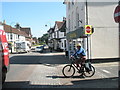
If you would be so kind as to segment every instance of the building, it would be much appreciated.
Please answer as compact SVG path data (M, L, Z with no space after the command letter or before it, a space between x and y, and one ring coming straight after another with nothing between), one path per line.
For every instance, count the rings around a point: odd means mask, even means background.
M3 28L2 29L6 32L7 42L8 40L8 45L10 49L11 53L14 52L16 52L16 42L19 41L30 41L31 39L32 34L31 36L27 35L29 34L24 31L22 31L24 28L23 29L19 26L18 28L18 23L17 25L16 23L17 27L13 27L9 25L8 25L5 23L1 23L1 25ZM22 30L21 31L21 29L22 29ZM30 30L30 32L31 32L31 31ZM31 46L31 45L30 44L30 46Z
M72 1L72 2L69 0L65 0L64 3L65 5L66 3L66 35L68 48L66 49L69 51L69 55L74 52L75 52L75 45L80 42L85 49L87 53L87 58L89 59L106 58L118 58L119 56L119 38L118 23L117 25L114 21L114 18L113 13L114 15L114 10L117 4L116 2L81 2L77 2L77 0ZM91 35L86 35L85 32L85 25L92 25L93 28L94 26L94 33Z
M54 28L50 28L47 32L48 32L48 44L49 48L53 48L53 45L54 41L53 43L54 35Z
M29 43L32 43L32 39L31 28L29 27L24 27L20 28L20 31L22 31L26 33L27 35L26 40L29 41L31 42Z
M64 51L66 48L66 28L65 30L66 24L66 18L63 18L63 21L56 21L54 27L49 29L48 32L49 38L48 39L48 43L49 47L50 47L57 51Z
M54 31L54 38L53 43L54 41L53 46L54 44L54 50L60 50L61 37L61 36L59 35L64 34L59 31L59 30L63 23L62 21L57 21L55 22Z
M60 48L62 51L66 51L67 46L66 35L66 18L64 16L63 21L63 23L60 28L59 31L60 43Z

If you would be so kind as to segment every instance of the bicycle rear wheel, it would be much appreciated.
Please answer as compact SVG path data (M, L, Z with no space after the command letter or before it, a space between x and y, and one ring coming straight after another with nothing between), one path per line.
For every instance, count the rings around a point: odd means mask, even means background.
M73 77L73 76L75 73L75 68L71 65L65 65L67 66L63 67L62 72L65 77Z
M85 69L84 74L85 77L92 77L95 73L95 69L91 64L91 70L87 70L84 68Z

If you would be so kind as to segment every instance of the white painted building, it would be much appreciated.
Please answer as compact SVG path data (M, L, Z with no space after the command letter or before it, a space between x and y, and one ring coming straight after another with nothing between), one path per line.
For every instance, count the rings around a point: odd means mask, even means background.
M51 48L53 48L53 44L54 32L54 28L50 28L48 31L48 36L49 34L48 41L48 46Z
M64 29L62 27L64 23L64 19L63 21L56 21L55 23L54 36L54 49L57 50L64 51L66 47L66 32L61 30ZM66 24L66 23L65 22L65 24Z
M2 29L6 32L6 36L8 43L8 45L10 50L9 51L13 53L14 52L16 52L16 42L19 41L28 41L26 40L28 36L29 37L25 32L18 29L12 27L6 24L1 22L0 27L0 29ZM10 49L11 48L13 49Z
M65 30L66 24L66 20L65 19L67 18L63 18L63 21L56 21L54 27L55 28L51 28L48 30L49 38L48 37L49 42L48 43L49 47L51 47L55 50L60 51L64 51L66 48L66 28Z
M71 0L65 0L66 8L66 30L67 36L66 34L67 39L67 43L68 47L69 55L74 52L75 44L79 42L80 42L85 49L87 53L88 58L92 59L103 58L118 58L119 56L119 35L118 24L115 23L114 18L114 12L115 8L117 5L117 3L110 2L104 3L106 2L95 2L97 3L89 2L75 2L78 0L72 0L72 2L69 1ZM84 26L86 25L92 25L94 28L94 32L92 35L88 36L88 39L86 38Z

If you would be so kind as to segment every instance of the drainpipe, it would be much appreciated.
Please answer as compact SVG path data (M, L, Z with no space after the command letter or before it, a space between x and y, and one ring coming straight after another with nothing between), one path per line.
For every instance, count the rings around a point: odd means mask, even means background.
M86 51L87 59L89 59L89 45L88 40L89 42L88 36L87 34L87 38L84 38L83 42L84 40L84 48ZM85 20L86 20L85 24L88 25L88 5L87 0L86 0L85 5L85 16L86 14Z
M119 59L120 57L120 22L119 24ZM119 1L118 5L119 4L120 6L120 0Z

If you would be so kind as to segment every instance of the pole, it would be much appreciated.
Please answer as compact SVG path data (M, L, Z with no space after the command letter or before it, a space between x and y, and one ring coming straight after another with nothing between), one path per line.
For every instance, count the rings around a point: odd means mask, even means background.
M86 51L87 57L88 60L89 58L89 45L88 40L89 42L88 36L87 34L87 38L84 39L84 43L85 47L84 47ZM88 5L87 0L86 0L85 4L86 8L86 13L85 11L86 15L86 25L88 25Z
M10 34L11 42L11 54L12 52L12 26L10 24L10 30L11 34L10 32L11 36Z
M119 59L120 57L120 22L119 24ZM119 64L119 78L120 76L120 62ZM118 83L119 81L118 85L119 84L118 88L119 87L120 89L120 79L120 77ZM118 5L120 5L120 0L119 0Z

